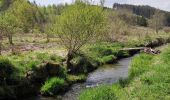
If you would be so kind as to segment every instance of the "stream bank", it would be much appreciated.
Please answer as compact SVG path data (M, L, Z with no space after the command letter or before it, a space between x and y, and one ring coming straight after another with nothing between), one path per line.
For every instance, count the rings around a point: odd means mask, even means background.
M81 67L82 68L77 70L84 73L86 73L86 75L90 72L94 73L92 72L94 71L95 73L98 69L103 68L107 70L107 66L104 66L102 65L112 64L116 62L117 61L122 58L125 58L137 53L138 51L123 52L117 51L121 48L123 48L123 46L115 46L115 44L108 45L104 44L99 47L101 48L96 47L96 48L89 49L93 51L93 53L97 51L98 53L102 53L98 56L98 55L94 58L97 58L97 59L92 59L85 58L88 63L81 61L84 61L84 56L83 58L81 54L78 58L78 59L74 59L73 62L75 66L75 70L81 66ZM149 42L151 43L144 46L150 46L152 47L159 46L166 43L170 42L170 39L165 39L167 40L162 39L158 39L155 41ZM27 97L33 94L27 95L32 92L31 91L27 91L29 87L28 88L24 88L24 83L21 88L18 87L17 90L18 90L18 94L20 97L20 88L21 90L22 88L24 92L21 93L23 98L22 99ZM102 83L100 80L99 82L91 81L89 78L89 81L82 87L92 87ZM67 88L65 88L67 91L69 86L78 82L83 82L85 78L83 80L79 81L75 80L65 86ZM83 86L82 85L81 83L78 87L75 85L73 85L73 87L75 86L76 88L77 89L78 89ZM45 97L39 98L38 96L39 100L44 100ZM43 73L42 73L38 76L43 76ZM112 74L108 76L115 77ZM71 88L70 90L78 91L73 89L72 90L72 86ZM32 86L31 84L27 85L28 86ZM110 80L110 77L108 77L108 80ZM30 88L34 89L36 88L32 87ZM88 81L88 78L91 76L88 76L87 79ZM37 91L36 92L36 94L39 94ZM27 94L22 94L25 92ZM48 72L47 75L49 78ZM143 46L145 45L141 45L139 46ZM66 98L68 97L66 94ZM97 69L96 71L93 70ZM104 81L108 82L107 80ZM82 59L79 59L80 57ZM112 65L110 66L114 67ZM101 67L98 66L102 66L103 67ZM41 71L44 72L44 71L45 70ZM45 81L45 80L46 79L42 80ZM69 90L68 94L70 92ZM138 46L133 46L136 47ZM109 70L110 72L110 67ZM95 78L90 78L93 79ZM92 54L91 56L93 56ZM60 90L59 92L61 92ZM33 100L32 98L31 100ZM49 100L48 98L47 100ZM117 48L118 47L120 48ZM115 49L116 48L118 49ZM67 95L67 92L66 93Z

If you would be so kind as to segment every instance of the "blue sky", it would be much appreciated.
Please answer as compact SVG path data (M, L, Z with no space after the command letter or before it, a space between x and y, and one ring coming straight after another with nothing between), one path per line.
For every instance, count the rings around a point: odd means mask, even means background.
M141 5L150 5L150 6L158 8L163 10L170 11L170 0L106 0L105 5L105 6L110 7L112 7L113 3L121 3L125 4L124 3L128 4ZM69 3L69 4L73 2L75 0L35 0L37 2L37 4L43 5L56 4L65 3ZM94 4L98 4L100 0L92 0ZM35 1L33 0L31 0L29 1Z

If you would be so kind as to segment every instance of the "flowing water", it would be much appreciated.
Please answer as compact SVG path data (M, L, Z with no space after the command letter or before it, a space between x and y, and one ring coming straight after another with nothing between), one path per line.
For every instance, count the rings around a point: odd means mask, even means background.
M34 100L76 100L76 99L82 90L87 89L85 88L90 88L104 84L105 84L109 85L114 83L120 80L121 79L127 78L128 76L128 71L132 57L128 57L130 58L126 58L119 60L117 64L104 65L102 66L101 67L88 75L86 82L79 84L74 84L70 89L70 90L63 95L61 96L52 98L38 97L35 99ZM34 99L30 99L32 100Z

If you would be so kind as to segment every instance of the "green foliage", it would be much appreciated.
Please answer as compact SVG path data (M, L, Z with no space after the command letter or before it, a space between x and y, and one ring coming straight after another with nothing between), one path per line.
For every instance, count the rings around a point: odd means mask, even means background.
M36 13L38 13L37 8L29 3L28 2L27 0L15 0L11 6L9 10L13 11L13 12L17 17L21 23L20 26L23 30L25 32L29 32L30 28L31 30L32 28L36 22L36 20L35 20L37 16L36 17Z
M117 97L116 97L114 92L113 91L111 87L107 86L103 86L95 88L84 90L86 91L83 91L79 97L79 100L117 100Z
M53 95L59 91L64 85L65 81L64 83L64 79L56 78L58 77L55 77L48 79L45 83L41 88L41 94L46 95Z
M58 19L55 25L53 30L59 37L61 41L61 44L66 47L66 49L72 53L77 51L78 50L88 42L94 38L96 35L96 37L101 33L103 32L105 27L106 19L104 11L100 7L96 6L92 6L89 4L81 2L76 2L76 3L69 6L65 8L60 16L58 16Z
M20 21L17 17L17 15L16 17L12 10L9 10L3 13L0 13L0 36L2 37L3 36L7 36L9 40L9 43L12 44L13 44L12 38L13 34L17 32L18 30L19 32Z
M10 11L9 11L5 13L1 13L0 16L0 27L1 31L0 29L1 33L3 33L7 35L13 33L15 33L17 30L19 25L19 21L15 15Z

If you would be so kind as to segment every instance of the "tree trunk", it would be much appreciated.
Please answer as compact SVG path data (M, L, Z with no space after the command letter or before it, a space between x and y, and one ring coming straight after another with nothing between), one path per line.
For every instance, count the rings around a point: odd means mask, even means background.
M72 65L70 61L73 59L73 54L70 50L67 55L67 59L66 64L67 62L67 68L70 73L72 70Z
M0 40L0 55L2 55L1 51L2 53L2 44Z
M8 34L8 39L10 44L13 45L13 39L12 34Z
M157 35L159 31L157 28L156 31Z
M48 43L50 41L49 34L47 34L46 39L47 39L46 42Z

